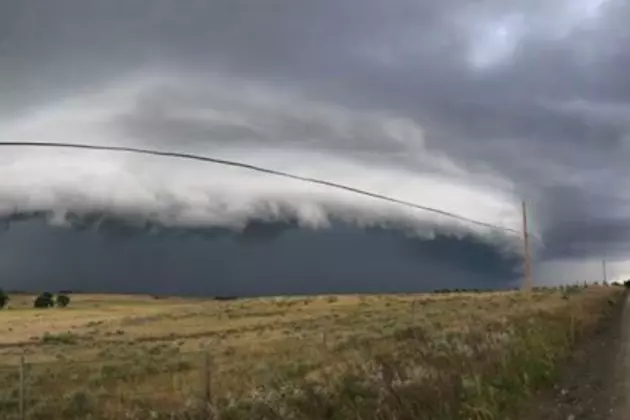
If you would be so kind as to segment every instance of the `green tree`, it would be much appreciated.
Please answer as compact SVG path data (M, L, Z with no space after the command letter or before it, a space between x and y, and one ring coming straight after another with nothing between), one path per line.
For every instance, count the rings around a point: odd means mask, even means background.
M44 292L38 296L37 297L34 301L34 307L37 308L49 308L54 306L54 302L52 293L48 292Z
M56 295L56 303L57 307L59 307L64 308L68 306L70 302L70 298L67 294L63 293L61 293Z
M8 294L6 294L1 288L0 291L0 309L4 308L8 303L10 299L9 298Z

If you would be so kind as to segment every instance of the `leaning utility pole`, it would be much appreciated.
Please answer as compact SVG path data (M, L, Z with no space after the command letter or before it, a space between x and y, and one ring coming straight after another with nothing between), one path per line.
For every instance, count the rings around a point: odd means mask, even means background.
M523 290L530 291L533 285L532 276L532 268L529 241L528 224L526 204L524 200L522 203L523 233L524 255L525 262L524 279Z

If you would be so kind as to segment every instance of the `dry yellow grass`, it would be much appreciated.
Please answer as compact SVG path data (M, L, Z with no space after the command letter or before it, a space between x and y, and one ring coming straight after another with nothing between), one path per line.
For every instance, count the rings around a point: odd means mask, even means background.
M6 399L15 400L15 364L23 354L32 365L29 370L29 407L31 418L84 418L89 411L93 418L152 418L184 412L190 417L200 409L196 398L203 394L206 378L211 375L213 409L219 418L366 418L365 413L380 413L376 418L412 418L420 412L435 418L508 418L506 404L518 405L504 391L521 397L552 378L556 362L566 355L576 337L593 329L610 304L621 296L622 288L592 287L541 291L527 295L516 292L470 294L289 297L218 301L142 296L75 295L68 309L31 309L32 296L13 297L10 310L0 311L0 362L14 367L0 367L0 381L5 371ZM205 353L211 356L211 372L205 370ZM16 407L9 402L3 406L8 414ZM496 385L497 377L507 385Z

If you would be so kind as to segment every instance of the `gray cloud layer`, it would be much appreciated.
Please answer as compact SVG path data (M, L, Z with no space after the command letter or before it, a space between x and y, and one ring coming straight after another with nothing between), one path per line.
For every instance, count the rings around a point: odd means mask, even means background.
M625 72L630 64L630 6L622 0L496 1L392 1L324 0L315 2L166 0L90 2L74 0L49 2L1 0L0 9L0 141L66 141L175 149L234 159L354 185L513 228L519 228L519 198L529 200L534 226L544 245L536 251L542 260L583 260L625 256L630 232L626 213L630 197L623 187L628 182L630 81ZM54 222L63 224L67 209L80 212L106 211L122 217L140 214L167 226L226 226L242 230L253 218L268 221L291 220L310 228L330 226L331 218L362 226L392 226L430 237L433 225L460 234L471 233L513 250L518 243L441 219L342 194L223 169L156 160L87 153L1 149L0 165L0 213L52 210Z
M177 294L264 294L342 292L379 292L410 291L462 287L502 288L514 285L516 258L503 255L492 247L470 237L459 240L451 237L438 237L432 240L423 240L380 229L364 230L342 226L318 231L299 230L288 224L251 224L240 234L224 229L148 231L113 219L102 221L98 232L88 228L79 230L46 227L41 221L16 224L0 238L0 250L4 258L0 262L4 275L3 286L17 289L37 289L47 284L60 289Z

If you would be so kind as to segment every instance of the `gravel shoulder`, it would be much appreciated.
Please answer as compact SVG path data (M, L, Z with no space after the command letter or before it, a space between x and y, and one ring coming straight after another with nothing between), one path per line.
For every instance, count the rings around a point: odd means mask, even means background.
M602 325L595 335L582 343L564 369L560 380L554 389L538 395L526 409L522 420L578 420L626 420L630 418L630 402L626 396L630 391L630 295L627 295L613 311L609 320Z

